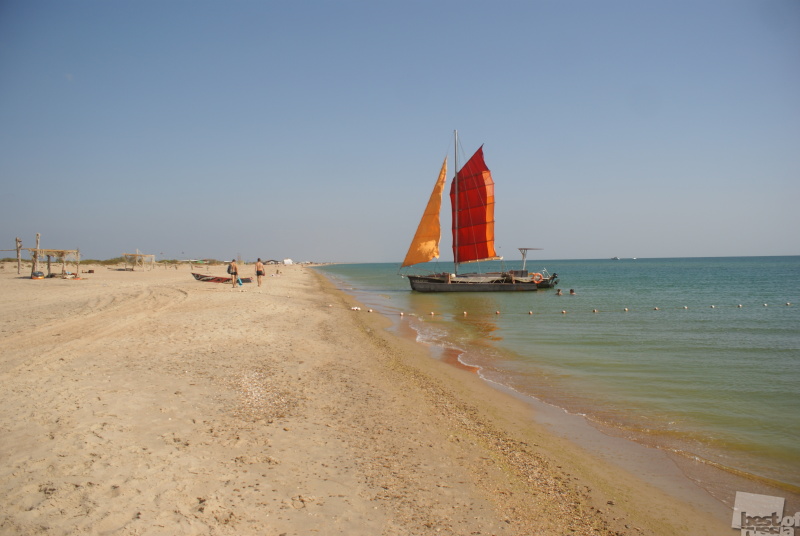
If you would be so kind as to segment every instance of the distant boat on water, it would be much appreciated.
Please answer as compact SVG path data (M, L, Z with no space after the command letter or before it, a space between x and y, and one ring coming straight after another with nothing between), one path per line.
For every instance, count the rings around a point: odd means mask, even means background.
M522 269L494 272L459 273L459 264L503 259L495 253L494 236L494 183L490 172L485 163L482 145L453 178L450 193L452 216L454 271L423 275L407 275L412 290L423 292L473 292L532 291L542 288L552 288L558 281L557 274L531 273L525 267L527 252L539 248L519 248L523 258ZM444 162L425 211L401 268L427 262L439 257L439 246L441 231L439 216L447 172L447 158ZM458 135L455 131L455 166L458 170Z

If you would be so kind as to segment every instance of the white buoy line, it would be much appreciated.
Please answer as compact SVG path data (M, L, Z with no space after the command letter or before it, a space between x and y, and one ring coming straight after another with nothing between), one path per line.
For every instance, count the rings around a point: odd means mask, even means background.
M641 312L645 309L633 309L625 307L621 309L602 309L595 308L578 310L574 309L570 309L570 313L591 313L593 314L615 312ZM407 315L419 317L428 316L432 317L439 316L443 316L451 314L431 311L424 315L416 313L408 313L401 311L397 313L383 313L390 316L394 314L402 317ZM553 312L547 312L543 311L535 312L530 310L526 312L504 312L503 315L521 315L536 316L540 315L553 314ZM742 303L734 306L721 307L714 304L706 306L711 309L715 309L732 308L741 309L745 307ZM492 314L487 312L473 312L463 311L463 317L470 315L487 315ZM650 309L656 312L672 310L673 309L664 309L657 306ZM362 311L362 308L358 306L352 306L349 310L357 312ZM568 313L567 309L563 309L554 313L564 315ZM495 316L501 316L501 311L496 309L493 314ZM689 310L689 306L683 306L678 310ZM786 302L784 306L789 307L793 305L791 302ZM769 307L769 303L763 303L762 307ZM370 313L375 311L372 308L365 310ZM330 303L327 307L334 307Z

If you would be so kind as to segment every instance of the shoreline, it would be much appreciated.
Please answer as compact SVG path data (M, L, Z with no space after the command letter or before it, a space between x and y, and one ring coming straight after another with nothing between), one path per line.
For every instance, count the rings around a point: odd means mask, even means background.
M402 318L398 319L384 313L380 313L393 327L394 334L387 332L387 336L405 340L410 344L421 347L431 361L457 371L458 378L454 381L476 383L473 393L478 394L482 404L486 404L496 411L503 411L509 408L509 398L522 405L517 409L524 415L516 415L525 422L515 423L515 427L531 426L538 434L543 431L537 427L544 426L553 437L566 440L571 447L600 458L605 462L629 472L633 468L646 468L650 474L641 483L654 486L687 506L706 508L725 528L729 528L732 504L732 497L730 506L710 494L684 473L669 453L620 437L616 437L603 432L580 415L570 413L559 407L514 390L480 375L480 367L464 363L459 358L459 352L451 348L440 347L432 343L418 341L416 332ZM348 295L358 303L358 297L345 290L336 287L336 283L323 274L318 274L333 291ZM554 429L566 426L570 431L569 435ZM448 381L454 380L445 372ZM616 453L609 454L612 449L618 449Z
M98 271L86 279L29 281L6 269L0 271L0 289L4 305L0 317L2 399L0 461L0 488L5 498L0 533L231 534L539 534L719 534L730 525L690 504L685 504L530 421L531 407L492 388L471 372L437 361L420 345L387 332L387 317L349 309L358 303L313 269L287 266L280 277L267 277L260 293L254 283L234 291L227 285L194 281L186 268L140 272Z
M431 358L476 373L484 382L505 395L517 398L532 408L532 419L547 426L551 432L579 446L592 454L642 477L645 482L656 486L679 500L690 501L712 512L722 521L728 523L737 491L775 496L785 498L785 512L800 511L800 494L794 486L722 465L709 459L704 459L690 452L678 450L662 444L647 435L633 436L610 423L593 420L587 415L572 412L547 399L524 393L483 375L480 367L463 361L459 350L436 343L419 341L418 332L408 324L411 317L403 317L382 309L376 301L374 305L389 319L397 336L411 339L428 348ZM368 292L344 286L340 291L371 302Z
M478 375L487 383L502 392L520 399L534 408L537 421L547 425L557 435L566 438L587 450L629 470L637 471L645 476L644 480L683 500L688 492L695 504L702 504L711 510L719 510L723 521L732 509L736 492L741 491L785 498L785 511L800 511L800 489L792 484L745 471L734 466L728 466L685 449L683 444L665 441L659 433L650 434L626 428L620 419L599 420L589 410L584 414L575 408L559 405L560 397L549 391L542 395L527 393L483 375L480 368L459 360L460 366L478 369ZM624 457L612 452L612 448L625 453ZM698 490L687 489L687 484L697 486ZM648 465L661 468L655 472Z

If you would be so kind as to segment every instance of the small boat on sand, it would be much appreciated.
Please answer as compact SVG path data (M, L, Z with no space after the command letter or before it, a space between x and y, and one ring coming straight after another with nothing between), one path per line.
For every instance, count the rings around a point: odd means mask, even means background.
M217 276L212 275L208 274L201 274L192 272L192 276L198 281L218 283L231 283L231 277ZM244 278L239 278L242 283L252 283L252 277L246 277Z

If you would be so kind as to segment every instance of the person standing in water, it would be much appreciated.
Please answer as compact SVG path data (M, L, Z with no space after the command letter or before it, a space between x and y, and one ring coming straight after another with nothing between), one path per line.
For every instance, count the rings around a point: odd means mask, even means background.
M264 266L261 259L259 257L255 266L258 286L259 287L263 286L262 285L262 280L265 272L264 270Z
M235 259L233 259L230 264L228 268L228 272L231 276L232 288L236 288L238 277L238 267Z

